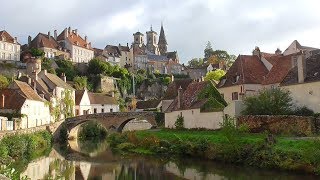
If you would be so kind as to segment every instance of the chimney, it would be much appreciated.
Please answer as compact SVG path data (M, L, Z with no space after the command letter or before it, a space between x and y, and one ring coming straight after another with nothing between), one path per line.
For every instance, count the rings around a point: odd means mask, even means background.
M54 39L57 40L57 30L54 30Z
M1 96L1 108L4 108L5 106L5 95L3 93Z
M182 91L182 87L180 86L178 90L178 109L182 108L181 107Z
M85 36L85 42L87 42L87 36Z
M174 80L174 75L171 75L171 82L175 81Z
M61 78L64 82L66 82L66 78L65 73L62 73Z
M17 44L17 37L14 37L14 43Z
M31 36L28 36L28 45L30 48L31 42Z
M71 32L71 27L69 26L68 31L69 35Z
M32 81L32 86L34 87L32 87L35 92L36 90L36 80L34 78Z
M297 61L298 77L298 81L299 83L303 83L306 77L306 64L305 55L303 54L299 55L298 54Z
M255 49L254 49L252 54L255 55L257 55L259 58L260 60L260 50L258 46L256 46Z
M44 75L47 75L47 71L48 70L44 69Z
M27 80L28 85L32 86L31 85L31 79L28 75Z
M48 32L48 38L50 41L51 38L51 34L49 30Z
M64 33L64 38L67 38L68 36L68 32L67 28L65 28Z
M127 47L129 47L128 43L127 42Z
M74 33L78 36L77 28L76 30L75 28Z
M115 92L113 90L111 93L112 98L113 97L115 97Z
M282 54L282 52L278 47L277 50L275 52L276 55L278 55Z
M17 79L20 79L22 75L22 74L18 69L17 75Z
M38 78L36 70L33 70L32 73L32 77L34 80L38 80Z

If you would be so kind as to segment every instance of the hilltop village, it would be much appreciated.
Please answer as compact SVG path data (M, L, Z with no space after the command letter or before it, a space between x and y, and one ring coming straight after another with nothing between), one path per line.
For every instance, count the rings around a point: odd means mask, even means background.
M131 43L114 45L107 44L104 48L96 48L87 36L82 36L79 29L65 28L59 34L57 30L46 33L39 33L34 37L29 36L27 44L22 45L16 37L3 29L0 33L1 88L0 95L1 131L16 130L45 125L70 117L97 113L139 111L153 111L165 113L165 126L173 128L178 115L183 116L186 128L199 128L218 129L223 117L239 117L244 107L243 98L257 94L262 89L279 88L289 90L296 105L305 107L315 112L320 112L318 87L320 79L319 49L301 45L296 39L282 52L279 48L274 52L263 52L256 46L251 55L240 55L236 57L221 50L213 50L209 42L204 52L204 58L190 60L187 65L181 64L177 50L170 51L163 24L158 35L152 28L144 34L140 32L134 32ZM203 91L207 90L217 92L202 96ZM211 123L214 116L215 122Z

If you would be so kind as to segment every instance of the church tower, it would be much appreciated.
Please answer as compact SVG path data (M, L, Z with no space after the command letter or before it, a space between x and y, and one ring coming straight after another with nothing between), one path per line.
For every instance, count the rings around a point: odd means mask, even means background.
M134 38L134 43L132 44L137 45L141 47L144 43L143 37L144 35L140 32L139 31L133 34Z
M167 51L167 44L166 37L164 31L163 25L161 22L161 27L159 39L158 44L159 50L161 55L166 55Z
M146 32L147 36L147 42L146 46L148 51L153 54L159 55L160 54L159 51L157 43L157 34L156 32L152 30L152 26L151 25L150 31Z

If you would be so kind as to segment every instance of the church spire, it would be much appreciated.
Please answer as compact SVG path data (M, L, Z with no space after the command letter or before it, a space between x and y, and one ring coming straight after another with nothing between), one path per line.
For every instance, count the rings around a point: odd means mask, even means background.
M164 31L163 24L161 21L161 28L159 38L158 44L159 50L161 55L166 55L167 51L167 42L166 37Z

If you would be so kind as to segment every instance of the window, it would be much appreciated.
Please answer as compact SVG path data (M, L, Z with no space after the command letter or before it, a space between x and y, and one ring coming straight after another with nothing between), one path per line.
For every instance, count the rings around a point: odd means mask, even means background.
M232 100L238 100L238 92L233 92L232 95Z
M85 110L83 110L83 115L86 115L87 113L87 111Z
M79 111L80 110L76 109L76 115L79 115Z
M113 109L111 107L110 112L113 112Z
M102 108L101 111L101 113L104 113L104 108Z
M94 108L94 114L97 113L97 108Z

